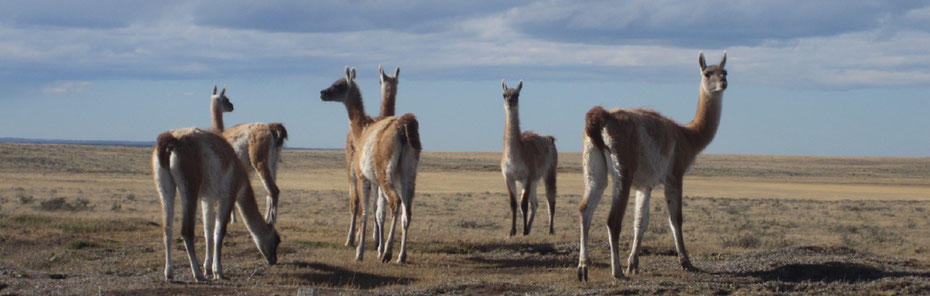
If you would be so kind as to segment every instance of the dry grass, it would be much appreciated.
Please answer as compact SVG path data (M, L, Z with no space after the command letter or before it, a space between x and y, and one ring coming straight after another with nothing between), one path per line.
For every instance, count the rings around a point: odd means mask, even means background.
M660 189L654 196L652 220L645 236L639 275L619 282L610 279L605 225L608 202L603 200L592 229L593 264L589 283L577 283L574 271L577 262L578 218L576 209L581 193L580 157L576 152L560 155L559 195L554 236L542 234L547 215L539 215L532 235L507 238L509 213L496 153L424 153L411 225L408 265L376 263L374 249L367 252L365 262L354 262L354 249L343 246L348 225L347 186L341 155L338 151L286 151L279 175L282 194L279 230L284 240L279 249L279 266L266 266L241 224L232 225L224 250L224 267L230 280L193 285L181 243L174 257L176 283L162 282L164 250L161 243L160 206L150 174L149 148L16 144L0 144L0 294L202 294L296 294L298 289L317 289L322 293L499 294L503 293L584 294L721 294L790 293L930 294L930 235L930 159L898 158L840 158L702 155L685 184L685 238L693 261L703 272L691 273L678 270ZM626 257L630 239L631 215L625 215L622 257ZM203 257L202 238L198 237L198 255Z

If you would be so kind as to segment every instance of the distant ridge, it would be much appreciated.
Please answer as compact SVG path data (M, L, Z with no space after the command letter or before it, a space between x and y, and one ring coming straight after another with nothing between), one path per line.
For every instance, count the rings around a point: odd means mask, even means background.
M126 141L104 140L72 140L50 139L37 139L15 138L0 138L0 143L21 143L44 144L60 144L81 145L104 146L114 146L137 147L150 147L154 145L155 141ZM285 149L302 150L341 150L344 148L315 148L293 147L289 147L285 146Z

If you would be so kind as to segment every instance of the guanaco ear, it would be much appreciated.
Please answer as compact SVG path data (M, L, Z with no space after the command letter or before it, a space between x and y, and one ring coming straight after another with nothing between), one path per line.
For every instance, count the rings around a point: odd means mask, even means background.
M699 53L699 64L702 71L707 68L704 56L702 51L700 52Z
M348 65L347 67L346 65L345 70L345 77L347 81L347 82L351 82L351 70Z
M351 70L351 80L353 80L354 81L356 77L356 70L357 69L353 68Z
M401 68L397 67L396 66L395 75L394 74L395 78L398 78L399 76L400 69Z
M506 91L508 89L506 84L505 79L502 79L501 84L504 91Z
M722 69L725 67L726 60L726 56L727 52L725 51L724 50L723 56L719 64L718 65L719 68Z
M379 64L379 68L380 78L381 83L383 83L386 77L385 72L384 74L383 68L381 64Z
M225 92L226 90L225 85L220 94L221 98L223 96L225 96Z
M517 92L519 93L522 88L523 84L523 82L521 79L516 89Z
M216 95L217 93L217 87L215 84L213 91L213 95Z

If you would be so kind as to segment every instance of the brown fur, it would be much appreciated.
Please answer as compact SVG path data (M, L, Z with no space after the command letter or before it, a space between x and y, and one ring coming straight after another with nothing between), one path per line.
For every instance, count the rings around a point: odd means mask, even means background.
M269 124L261 123L240 124L224 130L223 112L232 112L234 106L225 95L225 87L221 93L217 94L217 89L215 86L211 102L211 108L213 124L212 131L220 134L232 145L237 145L237 140L247 135L249 163L245 163L246 169L250 165L257 171L267 187L268 193L271 199L266 210L269 221L275 222L276 212L280 191L275 182L274 162L279 159L269 160L271 149L282 149L284 142L287 138L287 131L282 123L273 123Z
M353 135L350 131L347 135L345 150L344 154L346 166L345 166L348 179L350 186L349 194L350 196L350 212L353 217L360 215L359 206L360 208L360 198L356 189L354 169L353 168L353 163L355 148Z
M546 176L544 181L550 213L550 235L554 232L552 221L555 201L555 176L558 160L554 137L542 135L529 131L521 133L518 108L519 97L523 82L521 81L516 88L508 88L502 80L503 95L506 113L504 140L504 149L501 159L501 168L504 175L510 200L512 219L511 235L516 234L516 193L518 189L523 191L520 197L520 206L523 212L524 235L528 235L535 214L528 211L531 198L536 198L530 195L535 189L540 178ZM510 181L520 181L523 188L511 188ZM548 163L548 167L544 166Z
M558 152L554 150L553 162L556 164L551 166L547 172L547 176L544 182L546 187L546 191L556 192L557 188L556 184L557 178L558 156ZM555 142L555 138L551 136L546 136L552 144L552 147L555 148L556 147Z
M653 186L664 185L666 190L666 199L669 205L669 213L681 265L685 269L693 269L685 249L682 237L681 191L684 174L697 156L714 139L719 123L722 106L722 94L727 85L726 72L723 68L726 60L726 53L718 66L706 66L703 55L699 56L702 78L697 111L692 123L681 125L655 111L644 109L613 109L608 111L599 106L594 107L586 114L585 137L597 151L586 148L585 153L586 160L589 154L607 152L607 165L619 169L614 191L620 194L614 197L608 218L608 224L612 256L618 252L617 244L630 192L634 182L649 182L635 185L639 189L651 191ZM649 164L638 163L643 159L651 159L652 152L671 160L669 171L650 171ZM591 212L587 212L589 184L578 210L582 213L582 243L585 245ZM636 234L627 272L638 271L637 251L642 238ZM587 280L587 267L583 256L578 271L579 280ZM641 171L647 179L637 179L637 171ZM613 275L618 278L624 276L614 268ZM610 143L605 143L604 133L609 135ZM587 161L585 177L589 178ZM666 175L649 175L662 172ZM617 268L616 262L612 262L612 267Z
M381 110L379 118L390 117L394 116L395 113L396 90L394 96L387 97L382 101Z
M237 125L222 132L223 137L231 144L244 135L247 135L249 161L252 162L244 165L251 165L266 183L267 188L271 201L266 209L266 213L270 212L272 208L277 208L278 199L280 194L280 190L277 185L272 167L274 165L269 158L270 149L281 149L283 143L287 136L287 132L282 123L273 123L269 124L261 123L250 123Z
M396 139L402 139L399 134L398 121L396 117L388 117L377 121L387 121L383 124L374 124L369 128L380 128L380 131L374 130L370 132L379 133L373 156L376 169L376 177L382 190L388 198L390 208L393 213L400 201L400 197L391 185L392 183L388 174L387 170L395 152ZM361 158L355 161L360 162ZM355 153L362 153L358 151Z
M356 145L363 130L375 120L364 112L364 106L360 97L358 102L347 103L346 107L348 111L350 119L350 129L347 136L345 152L346 158L346 169L350 184L350 211L355 215L360 215L360 198L355 181L354 164ZM359 109L362 113L357 113Z
M601 132L609 119L609 113L601 106L594 106L586 115L585 134L592 141L593 145L599 149L604 149L605 145Z
M204 132L179 135L171 135L178 133L173 131L173 133L164 133L177 137L174 148L171 152L177 155L182 173L190 189L191 196L199 196L199 189L202 183L209 181L209 176L202 169L201 152L198 143L204 143L222 162L222 170L233 170L233 184L237 184L242 188L231 188L231 195L235 195L237 205L242 213L258 220L263 220L258 210L251 185L248 179L248 173L244 166L238 158L235 152L225 139ZM272 226L263 230L273 230ZM251 217L245 217L247 222ZM196 209L196 205L190 208ZM242 194L237 194L240 190Z
M392 213L400 200L398 194L391 185L386 171L395 152L395 144L399 141L401 149L408 144L412 147L416 154L417 160L422 147L419 140L418 127L418 122L413 114L408 113L399 118L390 117L379 120L383 120L388 121L380 132L374 156L377 167L376 172L379 184L388 196Z
M212 131L216 132L220 132L224 130L224 125L222 113L225 112L231 112L235 109L233 105L229 100L229 98L225 96L225 87L218 95L216 86L214 86L213 93L211 97L211 106L210 104L212 119Z
M178 140L169 132L166 132L159 135L156 141L155 149L157 153L159 160L161 168L168 168L170 164L170 153L172 149L176 146Z
M381 66L379 64L379 69L382 87L382 101L379 118L383 118L391 116L395 116L395 105L399 80L399 67L397 68L395 73L393 76L385 74Z
M403 149L397 153L402 153L407 146L413 148L418 159L421 148L418 131L418 124L415 117L411 114L406 114L399 118L391 116L374 119L365 114L360 91L354 81L355 71L347 69L346 78L339 79L326 89L321 92L321 100L326 101L338 101L345 105L350 121L350 131L346 141L346 151L347 173L352 189L350 193L350 210L352 217L349 234L346 245L354 245L356 217L361 213L367 212L366 205L361 202L362 194L369 191L367 186L369 181L363 174L361 165L364 146L370 135L374 137L373 152L371 161L374 166L375 178L381 191L387 196L392 212L397 208L400 198L393 185L395 181L388 171L397 148ZM361 260L363 252L361 244L356 259ZM401 170L398 162L393 169ZM390 255L384 255L383 260L389 260ZM404 260L405 256L402 250L400 260ZM406 213L410 213L408 204ZM402 173L396 170L395 174ZM359 232L359 236L365 235Z
M357 173L356 164L356 154L357 146L361 144L359 139L365 129L374 121L369 115L365 114L363 101L360 92L355 84L348 80L355 77L349 77L349 69L347 68L347 77L339 79L329 87L321 91L321 100L326 101L337 101L343 103L346 109L350 123L350 128L346 138L345 155L347 179L350 185L349 187L350 229L346 245L353 246L355 239L355 230L356 220L365 210L364 206L361 202L361 176Z
M406 141L418 152L422 150L422 145L420 141L418 129L418 122L414 114L408 113L401 116L398 120L396 125L397 129L401 131L401 139Z
M190 128L169 131L158 136L152 157L157 158L157 165L152 165L156 184L162 194L161 200L165 211L173 210L173 206L167 206L166 199L174 200L174 190L182 190L180 199L182 207L181 218L181 235L191 261L196 261L193 251L194 241L194 229L197 205L203 194L217 194L224 191L226 195L212 196L219 199L219 204L215 232L208 235L216 239L212 249L215 253L215 268L219 263L226 227L234 205L238 207L246 222L254 241L264 255L269 264L275 264L277 246L281 241L273 226L265 223L258 211L253 192L245 168L230 145L216 133ZM218 168L221 172L233 172L229 183L216 183L228 181L218 176L211 175L219 172L204 170L210 154L219 159ZM165 246L170 250L171 237L167 212L164 212L163 221ZM195 263L192 267L197 280L203 280L199 267ZM221 277L221 271L214 269L214 276ZM166 279L171 279L170 269L166 269ZM221 190L216 186L231 186ZM175 168L171 169L173 155ZM166 182L161 178L171 178ZM170 262L170 257L166 257L166 261ZM183 182L177 187L177 182Z
M213 118L212 127L212 131L217 132L221 132L225 129L224 124L222 113L222 109L216 108L211 108L212 118Z
M279 147L283 146L284 142L288 137L288 134L286 129L282 123L268 123L269 129L274 133L275 147Z

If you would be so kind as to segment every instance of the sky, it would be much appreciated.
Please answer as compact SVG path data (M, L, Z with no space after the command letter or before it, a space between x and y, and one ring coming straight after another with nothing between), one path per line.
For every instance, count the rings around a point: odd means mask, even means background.
M626 1L354 0L289 1L111 0L86 1L0 0L0 137L85 140L149 141L165 130L189 126L210 127L209 98L214 85L225 86L236 111L226 114L226 125L251 122L283 122L289 130L289 147L342 148L348 128L346 112L341 104L320 101L319 92L344 75L344 66L356 67L368 114L377 114L380 103L379 63L388 71L401 67L396 112L417 114L425 151L501 151L505 111L499 82L505 78L511 86L524 80L520 103L521 128L555 136L560 152L580 151L585 112L594 106L654 109L683 124L693 119L697 104L699 77L698 52L703 51L710 65L716 63L726 49L729 87L724 96L723 115L717 136L705 153L855 156L930 156L930 1L705 0L687 1L643 0Z

